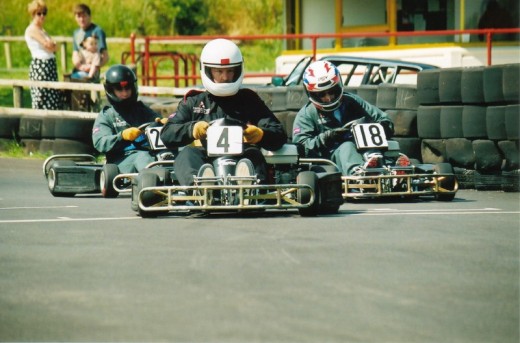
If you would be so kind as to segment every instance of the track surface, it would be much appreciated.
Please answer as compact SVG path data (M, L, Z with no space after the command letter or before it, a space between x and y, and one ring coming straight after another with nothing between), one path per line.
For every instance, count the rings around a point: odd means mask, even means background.
M215 215L204 217L174 215L145 221L131 212L129 196L107 199L96 196L77 196L73 198L54 198L48 191L39 160L0 159L0 341L158 341L215 342L519 342L519 251L520 201L518 193L459 191L454 202L419 201L413 202L361 202L344 204L338 215L303 219L295 211L269 212L254 216Z

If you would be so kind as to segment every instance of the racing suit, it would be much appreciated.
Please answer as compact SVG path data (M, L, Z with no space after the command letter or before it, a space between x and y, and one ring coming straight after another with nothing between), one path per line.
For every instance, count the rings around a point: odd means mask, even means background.
M112 106L105 106L101 111L95 121L92 132L92 138L94 146L100 153L105 153L107 162L117 164L121 173L129 173L138 172L155 160L147 148L148 144L144 133L134 141L125 141L122 137L122 131L131 127L137 127L145 123L154 122L156 118L163 118L139 100L134 104L118 110Z
M193 185L193 176L197 174L201 166L205 163L211 163L212 159L208 158L206 148L207 143L205 139L201 141L202 147L196 147L187 144L194 143L193 126L200 121L210 122L219 118L229 117L260 128L264 133L260 142L255 145L245 145L243 157L250 159L254 166L260 182L265 181L266 177L265 160L259 148L270 150L277 150L287 143L287 136L282 125L257 94L249 89L240 89L236 95L221 97L217 97L208 92L193 91L187 94L184 100L179 105L176 112L170 116L161 133L161 140L169 148L185 147L177 155L174 167L176 175L181 185Z
M340 107L332 112L326 112L320 111L309 101L297 114L293 126L293 143L301 144L304 149L306 157L316 157L330 159L336 164L343 175L349 175L354 167L364 163L363 157L357 150L352 134L349 132L343 135L342 139L331 142L325 139L326 135L325 132L332 129L339 128L351 121L364 117L366 122L375 122L379 123L384 127L387 138L393 136L394 126L387 114L375 106L367 102L360 97L354 94L345 92Z

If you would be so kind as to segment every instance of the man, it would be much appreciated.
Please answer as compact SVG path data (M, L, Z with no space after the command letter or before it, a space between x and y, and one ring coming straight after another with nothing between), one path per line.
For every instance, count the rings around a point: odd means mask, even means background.
M101 60L100 67L104 66L108 61L109 59L105 33L102 28L91 22L91 12L89 7L84 4L77 4L74 9L75 20L79 26L73 33L73 52L72 59L74 68L74 72L81 71L88 74L90 71L90 65L81 62L84 60L81 58L80 51L81 45L85 38L92 36L97 38L98 50L101 55Z
M318 61L309 65L305 71L303 77L304 86L310 101L298 112L293 125L293 143L302 144L306 157L318 157L332 160L338 167L343 175L351 175L355 173L358 167L362 165L366 168L381 166L382 155L377 153L369 154L367 160L357 150L356 145L349 130L344 128L345 124L353 120L364 118L366 122L377 122L383 126L387 139L393 135L393 123L386 113L354 94L343 92L343 85L339 70L331 63L327 61ZM402 155L402 159L398 160L398 165L403 166L411 164L406 156Z
M94 147L101 153L105 153L107 162L117 164L121 173L132 173L141 171L150 163L155 161L155 157L150 154L144 134L138 127L143 124L153 122L166 122L162 117L138 100L137 79L133 71L125 65L114 65L107 70L104 85L107 98L111 106L105 106L96 119L93 127L92 136Z
M207 43L201 53L200 61L202 81L206 91L202 92L190 92L179 105L176 112L170 116L161 134L162 141L168 148L177 148L185 146L179 153L176 158L174 167L176 175L181 185L193 185L193 175L197 175L201 166L211 161L207 154L206 147L207 130L211 121L227 117L243 122L245 126L243 133L245 145L243 156L251 161L261 182L266 180L265 160L259 148L264 148L268 150L277 150L288 140L282 125L257 94L249 89L240 89L244 75L243 60L241 52L236 44L226 39L216 39ZM198 147L190 145L196 140L200 140L202 146Z

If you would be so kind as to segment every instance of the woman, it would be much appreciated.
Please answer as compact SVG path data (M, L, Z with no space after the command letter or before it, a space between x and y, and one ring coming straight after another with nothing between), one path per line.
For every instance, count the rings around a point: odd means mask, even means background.
M43 0L34 0L28 6L29 13L32 17L32 21L25 31L25 38L32 57L29 73L30 80L37 81L58 81L57 67L55 55L56 47L56 43L43 28L43 24L48 12L46 4ZM39 109L60 109L62 101L61 92L56 89L52 89L31 87L32 108Z

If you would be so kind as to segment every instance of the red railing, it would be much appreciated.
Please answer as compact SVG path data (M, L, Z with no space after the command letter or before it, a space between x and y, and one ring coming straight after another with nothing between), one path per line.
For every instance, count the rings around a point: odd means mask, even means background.
M208 35L192 36L144 36L144 51L137 53L135 47L136 36L132 34L131 41L130 54L125 56L130 58L133 65L141 60L141 79L143 85L156 85L158 79L172 79L177 88L182 80L185 86L197 83L198 57L174 52L155 52L150 49L151 42L169 41L186 42L190 44L204 43L217 37ZM249 35L217 36L222 38L241 41L260 40L302 40L307 39L311 41L312 58L316 59L317 49L317 40L322 39L327 39L371 38L375 37L390 38L426 36L445 36L450 35L455 36L468 35L484 35L487 54L487 65L491 65L493 41L493 36L497 34L520 34L520 28L513 28L509 29L478 29L456 30L417 31L395 32L368 32L346 33L300 34L283 34ZM157 76L157 70L159 63L169 59L174 63L173 69L174 75L170 76ZM258 74L245 75L251 77L263 77L274 75L266 73ZM180 68L178 62L184 62L184 75L179 74Z

